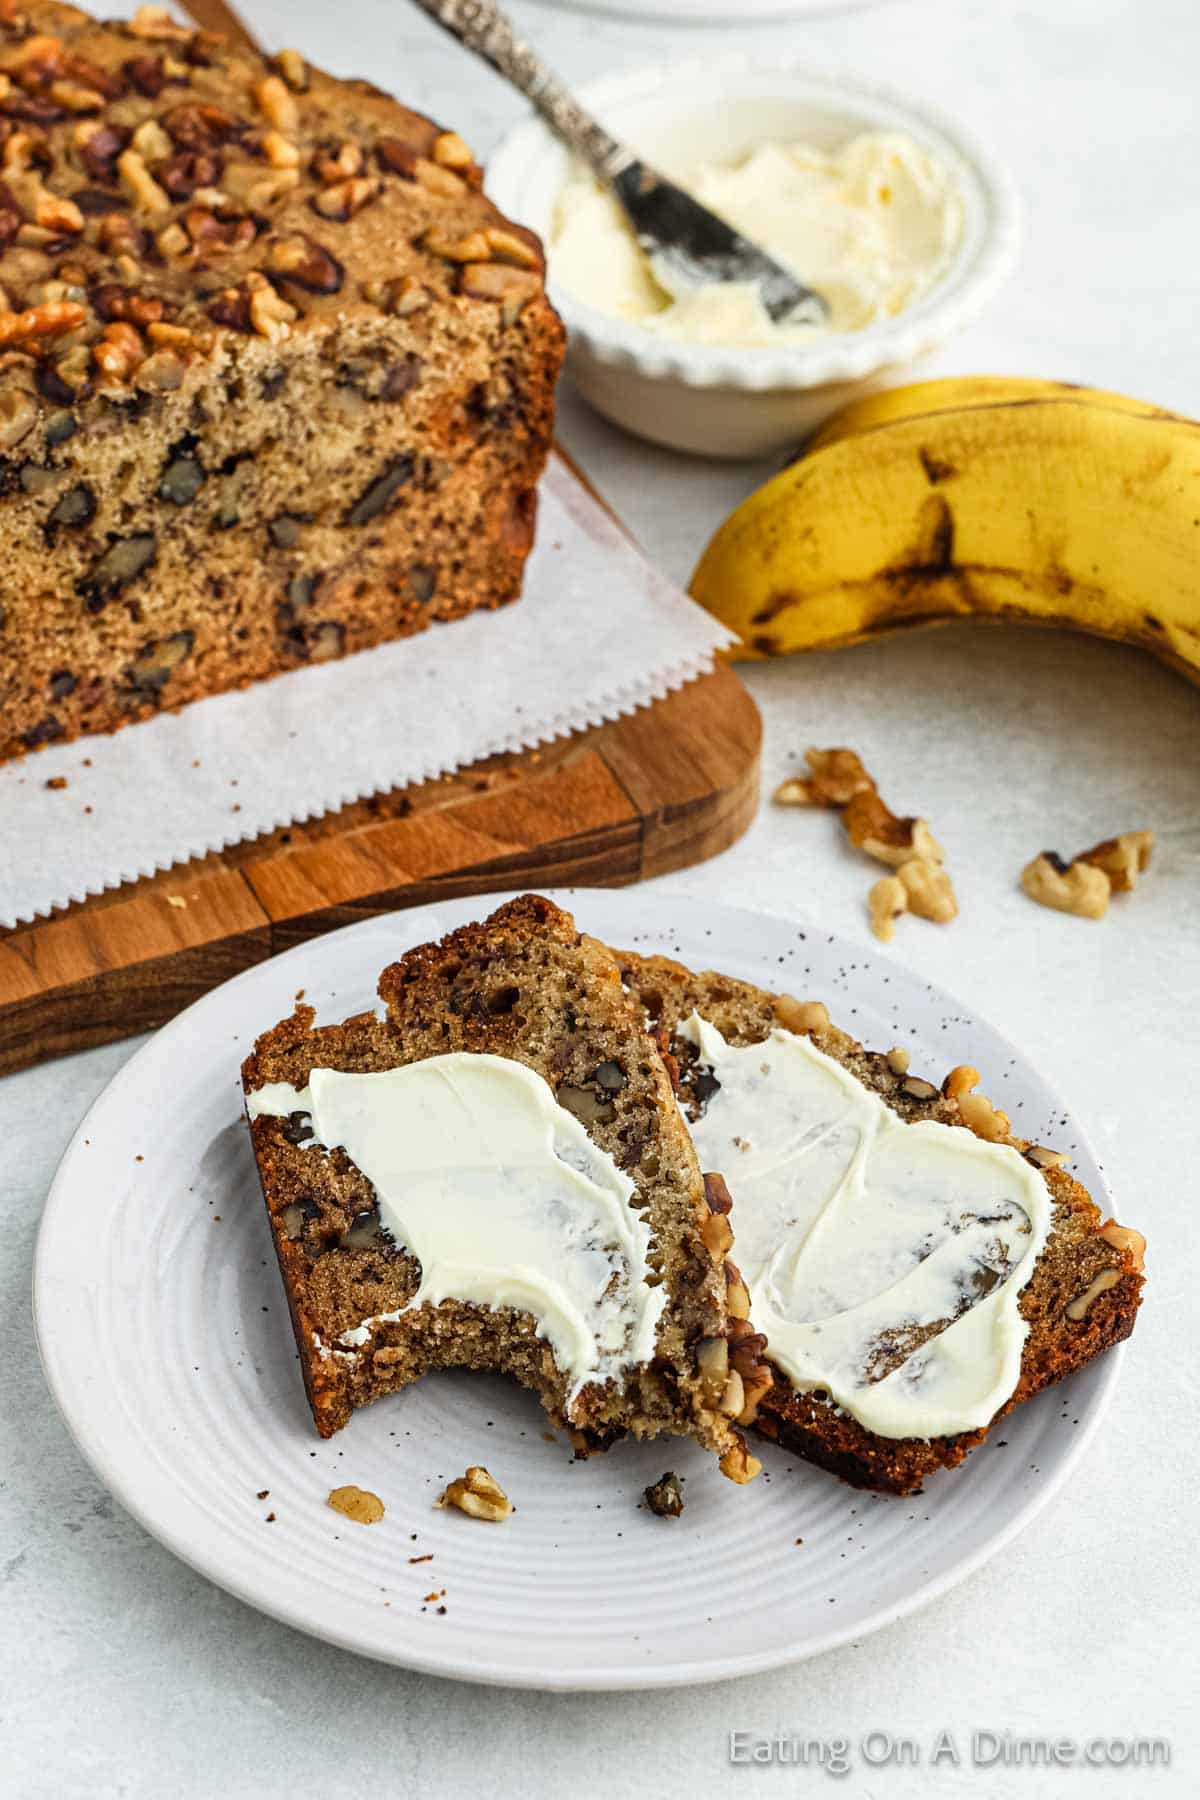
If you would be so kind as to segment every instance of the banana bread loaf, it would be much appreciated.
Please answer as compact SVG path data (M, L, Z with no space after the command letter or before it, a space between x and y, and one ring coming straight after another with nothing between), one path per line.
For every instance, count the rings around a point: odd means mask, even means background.
M378 989L388 1010L318 1029L307 1006L260 1038L242 1071L254 1147L316 1427L326 1437L347 1422L353 1409L406 1386L434 1367L502 1369L533 1390L582 1455L625 1434L689 1433L721 1456L722 1472L741 1482L757 1471L734 1421L748 1422L754 1397L769 1385L758 1339L740 1313L723 1189L703 1178L662 1062L625 993L611 951L577 931L569 914L530 894L440 941L416 948L382 973ZM515 1116L539 1098L553 1135L554 1160L523 1161L529 1142L510 1135ZM572 1171L605 1180L624 1195L606 1218L580 1223L589 1201L573 1184ZM567 1354L581 1330L604 1346L597 1361L571 1371ZM328 1089L350 1095L355 1115L348 1131L330 1125ZM579 1277L556 1313L550 1301L561 1269ZM425 1082L414 1099L412 1081L388 1084L390 1070Z
M145 7L128 23L98 24L70 6L0 0L0 511L7 561L0 597L0 757L122 723L308 662L332 658L516 597L533 535L536 485L548 451L564 333L544 294L542 251L532 234L508 223L480 192L481 173L463 142L364 82L331 79L288 50L267 63Z
M682 1104L696 1130L721 1083L699 1055L686 1021L697 1012L733 1046L765 1045L776 1030L803 1036L906 1122L969 1127L976 1135L1019 1151L1046 1183L1051 1203L1048 1234L1017 1301L1025 1332L1014 1387L984 1427L940 1435L892 1436L868 1428L821 1390L798 1387L776 1366L774 1384L760 1404L756 1424L762 1434L856 1486L905 1495L918 1490L927 1476L958 1464L1010 1408L1080 1368L1133 1330L1140 1301L1144 1244L1139 1232L1107 1220L1055 1153L1012 1135L1007 1118L973 1089L979 1074L965 1067L952 1071L940 1087L908 1071L904 1052L872 1053L832 1023L822 1002L799 1002L716 972L694 973L669 959L617 952L623 976L676 1068ZM915 1330L897 1301L897 1315L880 1335L877 1377L898 1366L962 1312ZM971 1286L957 1300L964 1311L991 1292L997 1277L994 1258L983 1252L969 1269ZM749 1241L753 1186L734 1169L728 1171L734 1190L733 1227ZM766 1329L756 1314L756 1282L744 1260L750 1281L752 1318L759 1331ZM918 1246L918 1254L934 1260L936 1236ZM826 1294L826 1310L817 1308L823 1331L835 1306ZM879 1246L864 1240L861 1257L865 1268ZM918 1354L912 1361L914 1384L922 1380Z

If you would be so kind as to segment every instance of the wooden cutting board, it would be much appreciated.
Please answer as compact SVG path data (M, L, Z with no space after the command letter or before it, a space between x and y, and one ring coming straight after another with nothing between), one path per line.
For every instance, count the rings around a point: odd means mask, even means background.
M754 702L730 668L722 667L652 706L535 751L491 759L442 778L397 790L73 905L45 921L0 932L0 1073L159 1026L201 994L254 963L328 930L377 914L457 894L554 885L623 885L703 860L730 845L747 827L757 806L761 725Z

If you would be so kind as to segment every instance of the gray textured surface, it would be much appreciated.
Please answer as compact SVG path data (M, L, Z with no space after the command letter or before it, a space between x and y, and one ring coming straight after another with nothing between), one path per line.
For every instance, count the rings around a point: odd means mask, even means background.
M943 1725L966 1747L972 1727L1080 1738L1164 1734L1174 1740L1173 1769L1146 1773L867 1769L858 1753L840 1791L875 1796L1195 1793L1200 1739L1193 1700L1198 1460L1189 1320L1195 1316L1195 1071L1200 1053L1200 693L1137 654L1059 634L961 628L750 672L766 720L768 782L786 770L806 742L853 742L886 778L888 796L930 815L957 874L964 916L947 932L907 920L894 954L962 995L1024 1046L1092 1129L1123 1212L1148 1230L1152 1289L1114 1407L1076 1482L1005 1556L915 1619L819 1661L731 1687L652 1696L557 1698L463 1688L370 1665L269 1623L191 1574L114 1508L69 1443L44 1391L29 1327L28 1276L38 1213L56 1161L76 1122L130 1049L117 1045L0 1083L3 1158L0 1299L11 1333L0 1428L0 1792L25 1797L413 1793L630 1794L657 1791L819 1792L819 1772L727 1769L726 1732L786 1730L858 1740L873 1727L914 1736L925 1752ZM981 326L944 356L941 367L1052 373L1125 389L1200 415L1200 369L1194 351L1200 163L1190 149L1200 22L1188 0L1083 0L967 7L958 0L902 0L880 9L739 36L904 84L957 111L1005 147L1031 208L1021 273ZM266 40L298 42L344 73L367 72L451 121L484 150L519 110L501 85L395 0L359 0L351 9L262 0L247 9ZM709 528L762 472L690 462L633 445L566 400L563 434L661 565L684 577ZM828 818L766 812L733 852L664 886L793 913L862 936L864 874ZM1098 926L1034 910L1013 888L1013 872L1043 843L1074 849L1114 829L1149 824L1159 831L1159 859L1146 886ZM693 45L728 46L732 34L630 27L527 3L512 10L571 79Z

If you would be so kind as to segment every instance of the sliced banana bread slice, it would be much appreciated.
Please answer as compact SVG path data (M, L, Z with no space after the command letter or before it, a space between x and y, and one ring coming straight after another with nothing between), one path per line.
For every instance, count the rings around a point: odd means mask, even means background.
M720 1455L725 1473L745 1480L757 1469L734 1422L749 1409L727 1334L751 1335L728 1311L728 1204L715 1183L711 1203L662 1061L606 947L578 932L570 915L537 896L525 896L436 943L415 948L383 972L378 988L387 1010L319 1028L305 1006L259 1039L242 1072L254 1147L314 1418L325 1437L346 1423L354 1409L405 1386L432 1368L457 1366L504 1371L534 1391L583 1454L625 1434L689 1433ZM733 1350L757 1377L753 1343Z
M896 1435L869 1426L820 1386L796 1381L778 1367L755 1421L761 1433L856 1486L903 1494L914 1492L938 1468L956 1466L1010 1408L1079 1368L1132 1331L1140 1299L1144 1242L1139 1233L1107 1220L1057 1154L1013 1135L1006 1117L975 1090L976 1070L953 1069L939 1087L909 1072L906 1052L873 1053L833 1025L822 1002L801 1002L713 972L696 974L668 959L617 952L624 980L641 1007L675 1075L682 1105L702 1143L710 1107L728 1106L693 1015L697 1015L731 1047L763 1046L762 1079L779 1045L778 1032L804 1039L838 1068L809 1057L816 1074L836 1088L841 1069L919 1134L884 1133L900 1150L904 1170L887 1195L889 1207L909 1205L921 1157L946 1146L936 1127L966 1127L988 1144L1008 1148L984 1177L981 1188L1017 1172L1008 1155L1025 1159L1020 1174L1033 1192L1035 1215L1043 1182L1048 1195L1040 1238L1018 1206L954 1204L947 1210L952 1223L915 1240L908 1255L889 1259L871 1239L868 1209L862 1214L861 1263L848 1282L868 1348L861 1411L870 1418L878 1381L907 1387L891 1414L900 1418L927 1380L931 1346L952 1323L977 1318L970 1354L996 1358L997 1317L984 1321L983 1301L1009 1283L1014 1348L994 1411L967 1429ZM828 1223L837 1207L851 1205L844 1182L860 1146L850 1131L839 1149L835 1129L825 1125L822 1138L798 1108L791 1145L804 1141L810 1167L798 1169L786 1204L794 1223L767 1266L756 1252L753 1268L745 1259L753 1324L767 1335L769 1360L781 1278L793 1281L800 1254L829 1266ZM762 1205L765 1190L750 1177L756 1147L738 1134L736 1117L722 1127L732 1132L728 1174L736 1197L732 1221L751 1253L752 1222L746 1209ZM838 1282L817 1265L804 1285L803 1329L811 1343L842 1329L851 1310L838 1300ZM923 1314L910 1303L913 1271L945 1255L954 1237L957 1278L934 1288L946 1301ZM822 1147L834 1206L810 1221L800 1183L823 1179L810 1151ZM891 1283L893 1317L880 1310L879 1294Z

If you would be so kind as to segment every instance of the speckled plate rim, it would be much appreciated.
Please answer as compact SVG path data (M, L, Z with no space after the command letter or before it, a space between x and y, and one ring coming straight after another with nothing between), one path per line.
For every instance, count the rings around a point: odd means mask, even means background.
M977 1544L940 1573L917 1582L910 1592L829 1630L808 1633L788 1645L695 1662L607 1665L567 1672L555 1665L549 1646L544 1668L517 1671L491 1654L465 1658L406 1642L386 1651L332 1622L231 1575L211 1541L199 1544L176 1524L169 1505L153 1504L130 1481L116 1444L82 1402L59 1296L54 1290L55 1260L72 1231L70 1212L77 1203L76 1176L92 1177L80 1167L81 1146L113 1100L168 1050L181 1048L211 1021L215 1023L231 989L247 990L287 971L303 985L306 963L357 936L392 928L394 954L430 934L424 922L436 918L439 932L482 916L512 895L499 893L447 901L357 923L249 969L197 1001L164 1027L125 1064L89 1109L62 1158L46 1201L35 1253L33 1292L36 1341L50 1391L78 1448L102 1481L143 1528L191 1568L268 1617L344 1649L415 1671L491 1685L547 1691L611 1691L692 1685L732 1679L803 1661L865 1637L918 1611L961 1583L1015 1539L1065 1484L1103 1422L1119 1378L1125 1347L1122 1343L1072 1380L1089 1382L1074 1431L1055 1434L1061 1453L1025 1499L1000 1523L981 1529ZM643 890L545 890L559 903L574 910L581 926L627 944L647 937L705 939L713 963L720 964L720 925L800 927L795 920L704 899L650 894ZM853 962L864 985L885 974L899 996L907 985L953 1011L954 1017L1032 1074L1032 1067L1009 1041L946 991L863 946L806 924L805 929ZM1104 1205L1109 1197L1093 1150L1068 1108L1035 1076L1086 1160L1095 1199ZM1029 1402L1022 1412L1053 1402L1054 1390ZM657 914L663 922L658 930L646 931Z

